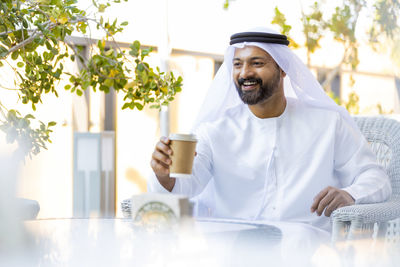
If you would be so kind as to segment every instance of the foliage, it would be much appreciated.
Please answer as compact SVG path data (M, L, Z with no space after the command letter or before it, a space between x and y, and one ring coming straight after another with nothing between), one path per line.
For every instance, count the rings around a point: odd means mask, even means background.
M384 109L380 103L379 102L376 106L376 110L377 109L379 114L393 114L394 111L392 110L388 110L390 111L384 110Z
M337 104L342 106L346 108L350 114L358 114L360 113L359 100L359 96L354 91L350 92L348 96L348 100L346 101L343 100L334 93L332 91L328 91L330 92L327 92L328 96L332 98L336 103Z
M225 9L225 10L229 8L230 2L235 1L233 0L224 0L223 8Z
M109 21L100 16L111 4L120 3L120 0L103 0L100 4L99 0L91 0L97 11L93 17L89 17L84 10L77 7L77 0L3 0L0 4L0 68L7 64L15 73L14 82L16 91L22 103L31 105L34 112L38 103L42 103L42 95L47 94L58 96L57 83L62 79L69 76L69 83L64 89L81 96L84 91L90 89L107 93L113 90L124 94L124 103L123 108L137 109L141 110L145 105L150 104L154 108L159 108L173 100L176 93L181 91L182 77L175 78L172 73L161 73L158 68L154 71L145 60L152 48L142 49L139 41L134 41L127 52L121 49L114 40L115 34L121 32L128 22ZM4 119L0 121L0 128L7 133L7 141L11 143L15 141L30 155L39 153L40 148L46 148L46 142L50 142L49 135L55 123L51 122L46 125L40 122L40 127L33 130L30 121L36 119L30 114L23 116L16 110L8 110L0 101L0 110ZM102 29L106 35L94 45L90 46L89 58L83 57L81 53L82 47L73 46L68 43L68 37L76 33L87 35L93 25L98 29ZM79 60L84 67L79 73L67 73L64 69L64 65L67 60Z
M319 42L323 36L327 36L327 31L331 32L336 40L342 43L345 47L345 52L340 63L349 63L356 67L358 62L357 46L355 36L355 22L357 22L358 15L350 11L359 12L359 8L354 7L362 1L343 0L343 5L337 6L333 14L329 18L324 17L322 12L323 6L323 2L315 2L310 8L309 13L306 13L302 10L301 18L305 40L304 46L307 48L307 63L310 64L310 54L314 53L320 46ZM284 16L276 6L275 18L272 21L273 24L277 24L281 29L281 33L285 32L285 28L286 26L276 22L276 18Z
M307 49L308 61L310 65L310 54L315 52L320 47L319 42L322 37L334 36L332 37L343 45L344 51L337 67L332 70L332 75L327 75L326 81L322 83L323 87L327 88L333 78L340 69L347 66L355 71L359 63L358 50L359 41L357 39L357 27L360 22L360 15L368 10L372 10L373 18L368 18L370 29L368 34L369 38L369 44L376 46L379 42L383 42L386 40L390 40L394 41L399 32L398 17L400 10L400 4L398 0L376 0L372 1L358 0L343 0L334 8L333 12L326 12L325 1L315 2L309 9L308 13L302 12L302 20L303 32L305 36L305 41L304 45ZM276 7L275 17L271 22L280 26L281 32L285 32L288 26L282 23L285 19L283 14ZM397 45L392 45L393 52Z
M324 31L327 27L326 23L322 19L322 13L320 10L320 4L316 1L311 8L311 14L306 15L302 9L302 16L303 32L306 38L305 45L307 49L307 64L310 65L310 57L311 53L314 53L316 49L320 48L319 41L324 35Z
M328 93L327 91L328 96L334 100L336 104L341 105L342 103L342 102L339 96L336 95L333 91L329 91Z
M370 42L378 42L382 36L386 36L392 39L398 34L399 30L398 23L400 6L400 2L397 0L378 0L374 3L373 7L375 15L373 21L373 26L369 29Z
M275 14L275 15L271 23L279 25L281 28L281 33L287 36L287 37L289 41L289 46L293 48L298 48L299 46L299 44L294 41L292 37L291 39L290 32L292 28L293 27L287 24L286 23L286 19L283 13L282 14L276 6L274 10Z
M140 41L136 41L131 44L128 54L134 58L134 79L129 82L129 80L131 70L123 65L127 62L118 59L126 57L125 51L112 48L106 49L105 42L100 40L97 45L99 53L92 56L90 60L84 62L84 69L77 76L71 75L70 79L71 85L66 85L65 89L81 95L83 91L92 86L94 91L99 90L108 93L112 90L121 91L125 94L124 99L125 102L122 108L126 108L142 110L145 105L153 103L150 107L159 109L161 105L166 105L173 100L176 93L181 91L182 81L182 77L175 78L172 72L167 74L160 72L159 67L155 73L152 68L144 60L151 52L153 48L141 49Z
M400 42L398 38L399 30L398 20L400 9L400 4L398 0L377 0L368 2L364 0L342 0L334 9L332 13L326 12L325 1L315 2L309 9L308 13L302 12L302 23L305 40L304 46L307 48L307 62L310 66L310 55L316 51L320 47L319 43L322 37L327 38L331 36L337 41L343 45L344 51L341 59L331 72L326 75L326 79L322 83L322 85L331 97L341 105L345 107L351 114L359 114L359 98L354 91L349 94L347 102L343 102L329 91L329 86L332 80L343 67L347 67L355 70L359 64L358 49L359 42L357 39L358 34L357 30L360 23L359 17L365 10L372 10L373 17L369 17L369 29L368 36L369 44L376 50L380 43L391 44L392 53L392 58L400 64L400 54L398 46ZM287 33L287 28L285 16L276 8L274 17L272 23L279 26L283 34ZM354 85L354 80L352 76L350 78L350 86ZM378 106L379 113L383 113L383 110Z
M53 131L49 128L55 125L55 122L49 122L46 126L43 122L39 122L41 126L37 129L33 129L29 127L32 119L36 119L33 115L29 114L23 117L22 118L18 111L13 110L9 110L6 116L4 113L5 120L1 122L0 129L7 133L7 143L14 143L16 140L19 145L18 149L24 152L29 151L33 154L38 154L41 148L46 148L45 141L52 143L48 135Z
M343 106L350 112L348 113L355 114L359 114L360 110L359 105L359 96L353 91L351 92L350 92L348 96L348 101L344 103L343 102Z

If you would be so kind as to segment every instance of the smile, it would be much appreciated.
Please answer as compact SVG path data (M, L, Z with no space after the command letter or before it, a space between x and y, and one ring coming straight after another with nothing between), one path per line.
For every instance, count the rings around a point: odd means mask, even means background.
M258 78L251 78L247 79L239 78L238 81L238 83L242 91L250 91L254 90L258 88L258 86L262 84L262 80Z
M241 87L243 91L248 91L255 90L258 86L258 82L256 81L247 81L243 83Z
M257 84L257 82L255 81L246 81L242 84L245 86L249 86Z

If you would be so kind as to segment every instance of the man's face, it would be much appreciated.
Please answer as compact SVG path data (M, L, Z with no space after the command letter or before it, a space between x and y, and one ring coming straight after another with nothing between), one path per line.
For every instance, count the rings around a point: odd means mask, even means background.
M263 102L273 95L278 89L281 79L280 70L279 68L271 56L261 48L253 46L246 46L242 48L236 48L233 60L233 79L240 97L245 104L252 105L258 104Z

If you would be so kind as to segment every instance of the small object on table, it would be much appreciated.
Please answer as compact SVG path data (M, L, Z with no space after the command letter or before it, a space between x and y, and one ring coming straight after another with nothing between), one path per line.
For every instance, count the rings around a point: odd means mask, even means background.
M136 225L143 226L148 229L165 229L177 226L185 219L190 218L192 213L192 208L187 197L179 195L152 193L144 193L137 195L132 195L131 202L130 213L133 220ZM127 201L123 205L128 206Z

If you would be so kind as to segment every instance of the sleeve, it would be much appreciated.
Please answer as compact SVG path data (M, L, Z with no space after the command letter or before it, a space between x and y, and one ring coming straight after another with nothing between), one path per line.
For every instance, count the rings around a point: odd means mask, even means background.
M360 131L346 121L338 114L338 119L336 127L335 142L335 173L344 187L342 189L348 192L355 200L356 204L383 202L389 198L391 194L391 188L390 181L383 167L377 161L375 153L371 150L365 138Z
M165 189L159 182L157 178L153 172L150 174L148 182L148 189L150 192L165 193L179 194L187 196L191 198L201 193L212 177L212 154L210 146L210 140L207 133L207 127L200 127L195 133L198 140L196 147L197 154L195 157L193 164L192 174L190 178L176 178L176 181L174 187L171 192Z
M147 185L148 192L160 193L164 193L169 194L171 193L160 184L156 176L152 170L148 176Z

